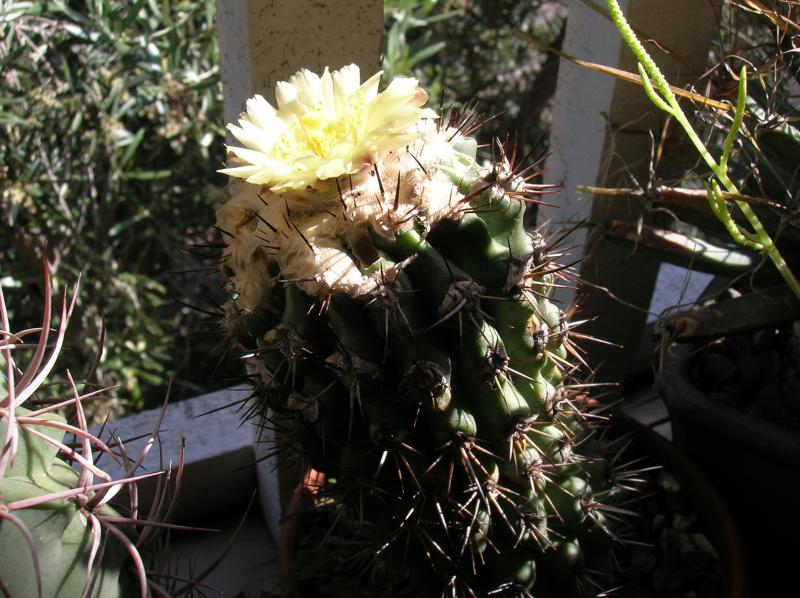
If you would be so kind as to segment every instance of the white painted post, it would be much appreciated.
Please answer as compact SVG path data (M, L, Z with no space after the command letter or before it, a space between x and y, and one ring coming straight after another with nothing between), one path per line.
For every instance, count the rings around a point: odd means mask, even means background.
M584 327L583 332L622 345L622 349L601 345L588 346L591 364L601 365L598 377L605 381L621 381L640 344L659 264L646 256L604 239L604 224L613 219L635 221L644 213L640 198L586 196L576 194L577 185L633 187L632 176L643 186L648 182L652 140L648 131L654 131L656 143L664 117L653 107L639 86L561 60L551 130L551 155L545 167L545 181L564 186L554 202L559 208L539 207L539 223L550 222L553 228L563 229L586 222L572 237L572 258L581 258L580 275L589 283L607 288L618 300L587 285L578 300L584 315L599 317ZM620 3L630 22L647 39L654 39L673 53L670 57L651 43L646 45L671 83L681 85L697 80L704 70L710 43L718 28L720 1L687 0L624 0ZM585 60L637 73L632 53L625 47L611 21L579 0L570 0L564 52ZM574 291L558 288L554 296L565 305L574 300ZM672 156L667 153L660 164L660 174L669 176Z
M561 59L559 68L550 135L550 155L546 162L544 173L546 182L561 185L560 193L549 198L547 202L557 207L538 206L538 224L549 223L556 228L563 229L591 218L592 202L586 198L577 196L575 190L578 185L592 185L599 177L608 124L606 115L612 99L616 83L613 77L586 69ZM582 59L600 64L615 66L618 62L622 42L611 20L604 19L579 0L568 1L567 29L562 47L563 52ZM587 228L577 228L571 237L570 246L578 246L573 252L575 258L582 256L587 236ZM563 287L554 289L554 298L566 306L574 299L575 289ZM620 0L623 11L627 9L628 0Z
M327 66L333 69L352 63L358 64L362 72L362 79L373 74L379 69L384 27L382 0L217 0L217 24L220 40L220 63L224 92L226 122L233 122L244 109L246 99L258 92L271 101L274 97L274 88L277 81L286 79L302 67L319 73Z
M220 40L220 65L223 81L226 122L234 122L244 109L246 99L259 92L273 102L275 83L304 68L320 73L327 66L333 70L354 62L361 68L362 81L379 70L384 28L382 0L217 0L217 23ZM258 462L259 490L265 517L275 538L278 537L280 515L296 482L296 470L283 465L276 456L268 457L269 432L263 431L256 436L262 441L255 446Z

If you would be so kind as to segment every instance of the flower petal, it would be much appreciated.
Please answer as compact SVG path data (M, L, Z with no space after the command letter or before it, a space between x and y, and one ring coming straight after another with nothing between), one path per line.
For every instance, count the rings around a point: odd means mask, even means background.
M276 86L276 109L260 95L247 101L247 111L237 123L227 126L242 147L229 147L233 165L221 172L278 190L303 188L316 185L318 181L355 173L367 163L379 159L383 152L399 148L422 135L417 125L421 120L435 116L431 110L420 108L428 97L414 78L396 78L383 92L377 93L381 73L376 73L361 85L359 66L352 64L335 71L326 68L320 76L304 68Z
M337 97L348 97L358 90L360 83L360 70L358 66L354 64L350 64L336 71L334 71L332 75L334 88L334 92ZM380 73L377 74L379 79Z
M290 83L283 81L279 81L276 85L276 100L279 112L285 110L286 107L297 99L297 93L295 87Z
M377 95L377 91L383 71L379 71L371 77L365 83L361 85L360 90L363 95L363 100L366 102L372 102Z
M257 95L246 102L247 116L249 120L262 129L267 130L274 126L279 120L276 115L276 110L262 95Z

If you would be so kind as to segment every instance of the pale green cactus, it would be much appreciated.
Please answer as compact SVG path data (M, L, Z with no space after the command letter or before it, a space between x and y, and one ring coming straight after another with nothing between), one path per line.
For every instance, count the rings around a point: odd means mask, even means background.
M136 483L141 479L164 473L136 474L151 442L139 457L129 459L120 441L114 450L88 430L81 402L99 393L80 393L68 372L70 398L58 404L34 405L35 394L55 366L74 304L68 302L65 295L56 332L51 334L50 281L46 273L44 315L41 327L15 332L11 331L5 299L0 288L0 380L2 384L2 399L0 403L0 434L3 444L0 463L0 593L11 598L45 597L99 597L146 596L163 591L147 579L139 549L159 523L148 516L138 517L135 507L124 517L108 504L126 485L134 502ZM128 474L126 478L115 480L97 465L95 454L117 461ZM72 410L77 418L73 425L56 412L60 409ZM76 447L64 438L69 435L75 441ZM28 339L37 336L39 340L30 344Z

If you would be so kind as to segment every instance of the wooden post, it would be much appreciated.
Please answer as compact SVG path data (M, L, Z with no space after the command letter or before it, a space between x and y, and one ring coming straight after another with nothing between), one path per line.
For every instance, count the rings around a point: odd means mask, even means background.
M303 67L320 74L326 66L333 70L354 62L361 68L362 81L379 70L384 28L382 0L217 0L217 23L220 45L220 63L224 92L225 122L234 122L245 108L245 101L258 92L273 102L275 82L286 79ZM296 483L297 469L287 465L287 459L276 458L271 452L269 444L279 444L265 429L258 436L261 441L255 448L258 461L259 489L262 506L268 525L277 540L282 506L286 504Z
M582 315L598 318L582 329L586 333L622 346L618 348L595 344L588 346L590 364L599 367L599 380L622 381L639 347L658 270L660 264L628 247L610 242L604 236L604 225L612 220L636 221L645 214L641 199L577 195L575 190L578 185L618 187L646 186L650 177L652 144L658 143L663 116L653 107L639 86L561 60L553 115L551 154L545 169L545 181L564 186L554 202L559 208L540 207L539 222L550 222L553 229L562 229L584 222L572 239L572 259L581 258L580 275L588 283L578 299ZM698 2L694 0L630 0L620 3L630 22L645 40L658 40L658 45L671 51L669 56L652 43L646 45L669 81L678 86L697 80L704 70L711 41L719 27L719 1ZM571 0L563 51L578 58L637 73L636 63L610 20L580 0ZM666 152L659 165L660 176L675 174L675 155ZM571 290L558 289L555 297L567 305L575 296ZM692 157L692 149L680 148ZM603 286L609 293L596 289Z

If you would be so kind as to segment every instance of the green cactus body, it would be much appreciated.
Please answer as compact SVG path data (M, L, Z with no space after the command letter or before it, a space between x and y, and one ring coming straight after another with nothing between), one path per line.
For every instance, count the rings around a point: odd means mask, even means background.
M74 500L61 499L12 512L32 534L39 564L42 586L42 596L68 597L85 595L100 598L134 595L135 584L123 567L128 555L124 548L114 538L109 538L102 561L102 566L91 569L97 573L92 586L86 575L91 554L92 530L86 517ZM5 504L73 489L78 483L79 474L63 461L57 458L57 450L43 439L22 431L15 459L0 480L0 496ZM0 578L3 584L4 595L22 598L36 595L36 568L31 548L22 533L8 521L3 521L0 526ZM61 443L65 432L41 425L37 430ZM61 416L46 414L39 417L47 420L65 422ZM0 419L0 437L4 438L7 424L5 419ZM117 515L110 507L103 507L102 514ZM26 415L30 411L17 407L17 416ZM93 591L84 594L90 586Z
M170 525L163 522L171 510L172 483L159 483L148 514L138 501L138 481L168 473L163 471L139 472L150 447L156 442L158 432L155 428L139 454L130 452L119 437L114 438L113 448L88 429L83 400L100 397L106 388L82 394L67 370L71 398L54 404L40 399L38 392L57 362L75 303L76 284L71 302L65 293L57 326L52 326L50 272L44 268L44 304L41 326L16 332L10 326L4 292L0 287L0 428L3 449L0 454L0 595L10 598L118 598L162 593L159 579L148 579L148 572L162 567L165 543L159 534ZM128 497L130 507L111 508L111 500ZM74 418L70 423L58 412L65 408L73 410ZM104 466L121 475L117 480ZM30 342L31 335L38 335L37 342ZM193 587L194 581L188 581L185 588ZM246 341L258 344L252 337Z
M295 420L293 440L306 466L324 472L329 480L313 513L330 528L319 536L335 552L328 574L371 595L431 595L553 595L552 582L581 576L586 558L580 542L597 530L599 497L608 500L616 492L598 472L594 451L604 450L600 441L582 443L589 428L562 381L570 374L569 332L562 310L548 299L555 269L540 236L522 227L527 187L504 158L488 169L475 163L475 142L453 127L423 120L406 147L376 154L366 168L300 188L276 190L240 183L229 203L218 211L218 227L240 233L230 238L222 259L234 287L268 289L285 284L285 307L278 327L243 344L260 348L253 359L262 375L253 400L267 402L275 417ZM251 246L254 234L276 249L259 271L240 259L239 248ZM238 227L244 207L259 212L272 226ZM295 404L298 391L315 404L309 418ZM298 566L314 561L317 548L298 552ZM264 304L239 301L240 311L260 313ZM236 318L228 318L236 336L248 333ZM294 332L294 350L287 350L287 331ZM247 297L268 297L272 291L247 292Z

